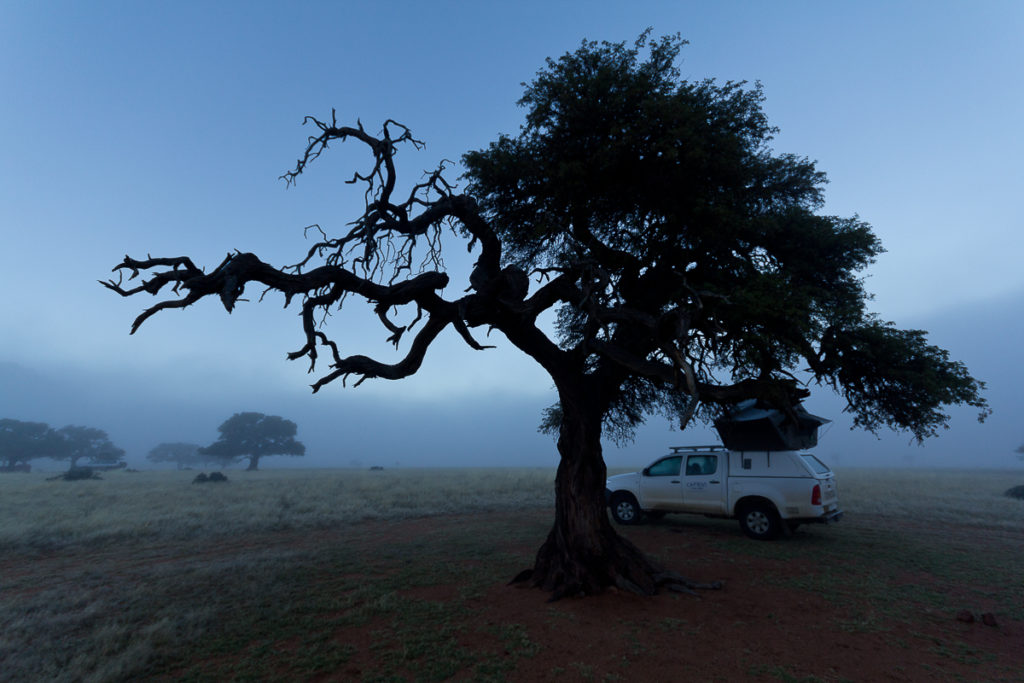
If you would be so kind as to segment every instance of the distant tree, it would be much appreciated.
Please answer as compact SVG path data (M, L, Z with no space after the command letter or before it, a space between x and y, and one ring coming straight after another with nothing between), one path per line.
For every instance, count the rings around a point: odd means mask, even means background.
M773 152L760 86L683 80L676 64L684 42L676 35L652 41L646 32L634 45L589 42L545 66L524 89L525 122L515 137L502 135L487 148L463 155L464 191L447 180L445 164L400 191L396 159L398 150L423 146L406 126L389 119L375 135L362 126L306 117L315 126L295 167L282 177L291 185L331 146L352 141L369 151L370 163L347 180L363 190L364 210L338 235L324 231L295 266L275 267L251 253L231 252L216 268L199 268L189 257L125 257L106 286L123 296L169 294L136 317L131 332L160 311L186 308L206 297L217 297L230 313L250 283L300 303L303 342L288 358L307 358L312 373L322 352L329 366L312 388L315 392L334 380L401 379L417 373L431 344L450 326L472 349L484 349L470 330L496 331L540 364L552 379L560 404L547 415L558 435L554 523L531 568L518 577L558 596L594 594L612 586L649 594L664 585L691 585L660 568L612 528L606 509L602 435L623 439L651 413L665 413L685 427L694 418L712 420L743 400L755 399L796 421L796 406L816 383L842 394L858 428L892 427L924 440L948 424L947 404L968 404L987 414L981 383L918 330L904 331L868 312L862 272L883 249L869 225L855 217L822 215L825 176L808 158ZM362 299L370 305L395 348L416 328L403 358L391 364L362 355L341 356L334 309ZM464 241L477 258L466 285L452 286L439 250L448 239ZM126 288L124 280L146 272L138 286Z
M89 427L69 425L56 431L56 447L50 457L60 460L70 460L69 470L78 467L78 461L84 459L86 464L101 465L109 465L118 463L125 456L125 451L112 443L106 432L100 429Z
M53 431L47 424L39 422L28 422L5 418L0 420L0 471L15 471L26 469L30 460L50 455L55 449L57 439Z
M198 452L201 447L197 444L175 442L158 444L146 454L148 460L155 463L173 462L179 470L193 465L197 465L204 461Z
M297 428L296 423L278 416L269 416L256 412L243 412L234 414L217 428L221 435L215 443L207 447L198 449L200 456L208 456L226 463L241 459L248 459L247 470L257 470L260 457L278 455L300 456L305 454L305 446L295 439Z
M1022 445L1017 448L1015 452L1018 454L1018 458L1022 460L1024 460L1024 445Z

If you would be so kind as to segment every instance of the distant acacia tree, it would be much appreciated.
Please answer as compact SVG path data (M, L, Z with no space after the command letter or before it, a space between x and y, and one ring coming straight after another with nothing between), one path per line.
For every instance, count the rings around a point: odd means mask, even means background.
M257 470L260 457L277 455L302 456L305 452L305 446L295 439L297 428L296 423L278 416L270 416L256 412L243 412L234 414L217 428L221 435L217 441L209 446L199 449L200 457L209 457L227 463L242 459L248 459L247 470Z
M472 349L483 350L472 329L496 331L542 366L555 385L560 405L548 415L558 433L554 523L530 570L517 576L558 596L595 594L610 586L648 594L663 586L693 585L656 565L611 526L606 509L602 434L622 438L652 413L664 413L685 427L693 417L710 421L751 398L797 421L795 407L814 385L825 385L842 394L858 428L892 427L926 439L948 423L945 405L968 404L987 414L981 383L918 330L903 331L869 313L862 272L883 249L867 223L821 213L825 176L808 158L773 152L760 86L683 80L676 63L684 42L677 35L652 41L646 32L634 45L589 42L544 66L524 91L525 122L518 132L462 156L466 184L462 191L446 178L446 164L399 190L396 154L422 145L406 126L388 119L377 134L330 118L306 118L315 127L295 167L282 177L293 184L330 145L352 142L368 150L370 163L348 179L363 192L364 208L338 235L324 231L297 264L277 268L251 253L232 252L215 268L203 269L187 257L125 257L106 286L123 296L166 294L135 319L131 332L160 311L185 308L207 297L217 297L230 313L250 283L301 305L301 346L287 357L307 359L312 373L323 354L329 366L313 386L315 392L334 380L403 379L417 372L433 342L449 327ZM342 356L334 310L364 299L380 320L388 343L398 347L411 336L404 357L391 364L362 355ZM461 240L477 257L467 283L452 287L439 250L444 239ZM554 335L543 321L556 318ZM136 287L124 283L143 274Z
M125 451L112 443L104 430L90 427L69 425L61 428L55 432L56 440L54 452L49 457L60 460L66 460L70 462L69 469L73 469L78 466L78 461L84 459L86 464L105 465L117 464L125 456Z
M1024 445L1022 445L1017 448L1015 452L1018 454L1018 458L1022 460L1024 460Z
M28 422L5 418L0 420L0 471L12 472L29 469L29 460L51 455L55 449L57 440L53 430L47 424L39 422Z
M197 444L174 442L159 444L150 450L146 459L154 463L173 462L179 470L193 465L197 465L204 461L198 452L201 447Z

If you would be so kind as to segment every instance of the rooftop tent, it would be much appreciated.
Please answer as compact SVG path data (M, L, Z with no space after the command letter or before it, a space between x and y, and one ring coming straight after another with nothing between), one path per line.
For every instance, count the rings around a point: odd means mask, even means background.
M715 421L714 425L720 436L725 447L735 451L765 451L798 450L816 447L818 428L830 420L810 414L800 404L793 407L793 417L777 409L761 407L756 400L748 400L738 404L728 413Z

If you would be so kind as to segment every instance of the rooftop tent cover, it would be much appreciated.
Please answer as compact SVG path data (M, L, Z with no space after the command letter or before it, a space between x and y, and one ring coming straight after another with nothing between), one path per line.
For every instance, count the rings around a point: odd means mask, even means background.
M800 404L793 407L791 416L779 409L762 407L756 400L748 400L738 404L728 413L715 421L714 425L720 436L725 447L735 451L765 451L798 450L816 447L818 428L830 420L810 414Z

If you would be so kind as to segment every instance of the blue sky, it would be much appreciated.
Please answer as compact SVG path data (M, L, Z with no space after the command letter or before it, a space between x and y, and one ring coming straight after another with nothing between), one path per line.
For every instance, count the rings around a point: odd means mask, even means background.
M281 309L280 300L243 306L230 316L212 302L152 318L133 338L126 333L146 299L121 300L96 284L124 254L185 255L212 267L230 250L253 251L279 266L298 260L306 247L301 229L312 222L337 231L360 212L360 196L342 182L366 159L356 147L335 147L289 190L279 178L305 146L304 115L337 116L376 131L387 117L403 122L428 146L422 154L402 153L406 179L517 129L523 113L514 103L545 58L575 49L583 39L630 41L649 25L658 34L679 32L690 41L681 65L685 78L761 81L769 119L780 128L775 150L810 156L830 176L826 211L860 217L872 224L888 251L867 274L875 311L905 327L924 327L991 385L995 415L984 429L957 412L950 435L911 453L917 460L952 463L965 444L984 441L990 464L1013 463L1009 451L1024 440L1015 416L1020 363L1010 339L1019 332L1024 269L1020 269L1024 140L1021 134L1024 6L1016 2L781 2L513 2L244 3L154 2L37 3L0 2L0 276L5 294L0 300L0 413L11 418L103 426L136 457L161 440L213 441L218 422L239 410L275 411L297 421L311 446L309 462L371 461L378 452L412 451L399 462L555 464L551 442L533 432L540 409L551 401L550 381L527 359L509 348L475 354L456 339L443 339L418 377L398 383L370 382L355 390L332 386L311 398L304 365L284 362L285 353L301 345L295 311ZM387 355L381 332L366 312L353 306L331 323L348 350ZM844 459L877 460L879 450L905 451L906 437L864 441L839 424L824 445ZM632 448L609 452L610 462L646 462L671 441L692 441L655 419ZM459 248L449 251L454 293L462 289L468 260ZM840 405L823 397L820 406L840 423ZM393 423L369 418L386 409L402 416ZM489 434L495 449L480 453Z

